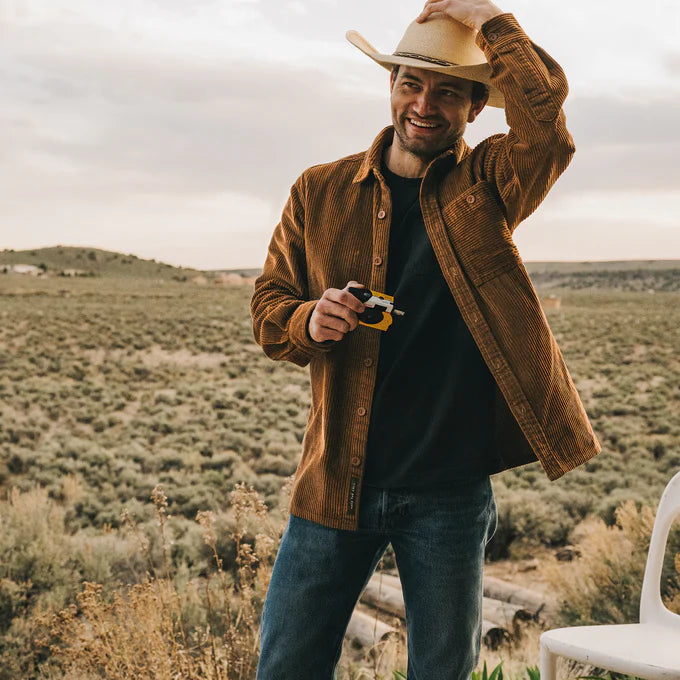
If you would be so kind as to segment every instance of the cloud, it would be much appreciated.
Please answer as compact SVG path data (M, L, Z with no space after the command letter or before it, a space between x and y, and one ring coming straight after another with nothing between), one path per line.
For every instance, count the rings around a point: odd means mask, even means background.
M7 133L0 151L0 174L5 196L0 216L4 231L11 222L15 234L34 229L54 214L54 228L75 227L68 234L101 232L108 235L116 221L128 224L126 239L137 233L135 244L158 243L165 222L177 236L195 213L208 245L221 224L242 225L242 242L252 244L259 223L264 244L294 180L304 168L367 148L378 131L389 122L388 74L343 40L346 28L356 28L381 49L391 49L422 2L367 7L364 1L185 0L126 0L105 4L84 0L12 1L18 16L3 23L3 58L0 62L0 124ZM561 39L564 27L545 24L543 15L553 15L549 6L537 10L526 0L518 0L518 17L564 63L573 89L567 103L567 120L578 146L574 160L541 209L553 218L585 192L600 191L601 205L615 205L617 192L636 196L641 210L670 210L645 197L647 192L674 191L680 184L680 132L674 122L680 118L680 98L656 80L641 82L630 75L618 95L619 77L599 55L613 46L596 43L586 57ZM502 110L487 110L467 131L469 144L506 128ZM592 66L596 61L609 80L599 96L586 95L581 58ZM678 50L661 45L667 76L680 73ZM645 61L663 58L647 47ZM566 22L577 22L577 5ZM601 25L587 29L601 36ZM248 263L257 263L261 257L248 256ZM234 266L244 264L232 253Z
M680 186L680 171L677 160L680 149L680 131L676 122L680 117L680 101L664 92L638 90L635 99L610 96L596 98L572 97L566 103L567 125L574 138L577 150L571 165L559 182L564 190L579 191L598 189L607 190L671 190Z
M251 63L246 69L232 62L209 62L161 59L153 56L133 60L103 52L84 61L77 55L36 54L22 60L9 84L10 96L2 104L0 120L20 130L13 146L15 157L6 157L6 164L27 163L29 158L50 157L68 165L88 183L108 180L121 185L129 178L128 191L164 190L189 193L228 190L266 197L281 188L282 181L289 186L305 166L359 150L376 131L367 121L389 122L387 98L356 99L344 90L341 80L313 70L293 70L284 66Z
M676 52L668 52L663 56L662 61L664 67L667 73L672 76L676 78L680 77L680 53Z
M654 259L680 259L680 241L676 230L662 225L624 221L585 216L581 219L568 216L548 216L540 211L519 226L514 235L514 240L524 260L574 260L578 261L597 260Z
M680 142L680 130L676 122L680 119L680 98L663 90L655 90L637 84L633 94L626 96L605 95L598 97L571 96L565 105L569 127L574 130L574 135L580 137L589 145L605 146L626 144L635 145L676 143Z

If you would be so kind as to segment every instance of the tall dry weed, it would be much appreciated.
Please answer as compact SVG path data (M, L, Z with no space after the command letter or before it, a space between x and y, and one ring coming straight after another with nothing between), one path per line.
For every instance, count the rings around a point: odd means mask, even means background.
M214 558L214 568L201 579L184 582L175 574L170 558L172 540L168 532L167 498L161 486L157 486L152 494L162 546L162 564L155 568L149 554L149 542L128 515L125 523L139 540L140 550L147 552L149 569L144 582L116 591L108 597L100 584L86 583L75 604L55 614L42 616L44 633L40 645L49 651L50 661L44 670L46 676L77 680L102 676L110 680L141 678L156 680L248 680L254 676L259 646L259 617L281 531L269 519L267 507L252 488L239 483L231 495L231 507L235 519L233 537L237 547L236 575L226 572L218 553L214 514L200 511L197 518ZM251 531L255 525L259 530L251 541Z
M634 622L638 620L641 588L654 519L654 512L648 507L637 508L635 502L627 501L615 511L616 523L612 526L606 526L603 520L592 518L585 521L574 531L574 539L580 548L581 556L566 567L553 568L548 575L558 597L560 623L564 625L584 625Z

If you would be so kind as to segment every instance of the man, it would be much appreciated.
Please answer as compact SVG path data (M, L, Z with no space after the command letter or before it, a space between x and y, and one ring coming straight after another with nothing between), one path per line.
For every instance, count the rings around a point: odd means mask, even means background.
M368 151L309 169L297 180L272 239L262 275L257 279L252 304L255 337L269 357L311 367L312 404L291 501L291 516L281 542L263 612L258 680L326 680L334 675L346 626L358 597L388 544L392 543L404 591L407 619L409 680L468 679L480 652L483 548L495 529L496 511L488 475L538 459L551 480L598 454L600 448L512 239L512 231L540 203L574 152L561 107L568 90L562 69L527 37L514 18L486 0L429 0L392 55L381 55L355 31L347 39L390 71L392 126L382 131ZM364 305L346 289L358 285L395 296L395 304L406 313L385 332L357 324ZM464 130L487 105L505 106L510 133L490 137L471 150L461 138Z

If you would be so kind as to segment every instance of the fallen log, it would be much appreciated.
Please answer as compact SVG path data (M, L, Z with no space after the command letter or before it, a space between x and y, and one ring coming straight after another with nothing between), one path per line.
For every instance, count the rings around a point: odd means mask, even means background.
M398 601L403 609L403 598L400 579L396 576L378 572L372 576L366 589L367 597L365 601L375 606L381 606L377 603L381 600L386 601L388 608L384 610L404 618L403 610L398 608L397 603ZM520 622L531 620L536 612L533 608L528 608L521 604L516 604L489 597L483 597L483 614L484 618L494 622L501 627L507 627ZM399 592L399 601L395 591ZM380 595L381 590L384 596Z
M400 578L396 575L392 575L385 572L375 572L371 578L371 582L375 582L390 586L396 588L400 590L402 589Z
M368 648L372 647L394 635L398 635L397 630L382 621L359 610L355 609L350 620L346 633L346 635L350 640L354 644L361 647Z
M533 619L538 619L539 614L543 613L549 608L547 600L541 593L519 586L504 581L495 577L485 576L483 588L485 597L503 601L519 605L530 611Z
M386 585L384 579L382 584L379 579L371 578L364 590L360 598L361 602L368 604L381 610L399 617L405 620L405 608L402 590L391 585Z
M510 628L516 633L519 618L531 618L531 614L517 605L490 600L483 598L483 612L482 637L485 645L492 649L496 649L502 644L508 642L511 638ZM361 602L372 606L384 612L395 615L405 621L405 608L402 590L396 586L398 579L382 575L371 578L361 596Z
M483 617L501 626L508 628L515 628L523 622L529 621L534 618L534 612L521 605L511 603L487 597L483 597Z

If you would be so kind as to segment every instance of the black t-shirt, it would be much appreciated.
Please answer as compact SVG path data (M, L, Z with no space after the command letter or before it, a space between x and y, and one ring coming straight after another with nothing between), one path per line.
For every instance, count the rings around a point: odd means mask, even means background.
M395 296L395 306L405 312L405 317L394 317L394 323L381 337L377 377L368 436L364 483L389 488L445 485L449 482L489 474L496 456L493 447L493 403L494 381L461 315L443 276L427 234L419 203L420 178L403 178L389 171L383 164L383 173L390 189L393 205L385 293Z

